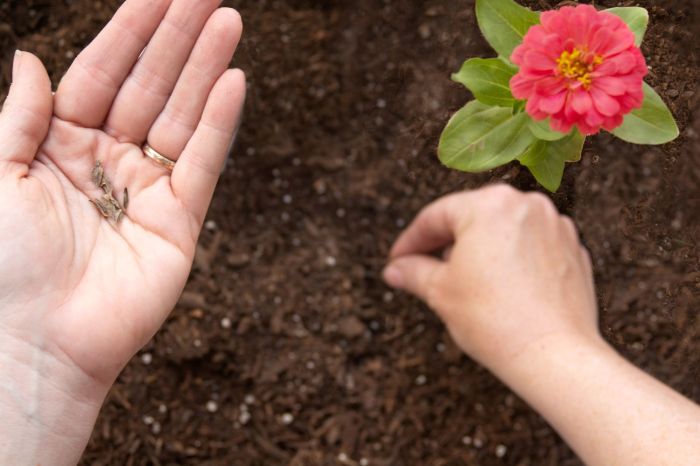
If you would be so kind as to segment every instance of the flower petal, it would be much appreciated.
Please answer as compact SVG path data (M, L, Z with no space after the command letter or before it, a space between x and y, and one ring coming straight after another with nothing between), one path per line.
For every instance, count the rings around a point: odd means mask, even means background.
M577 7L574 12L569 18L568 24L569 26L570 36L579 47L584 47L586 44L590 27L589 18L580 7Z
M611 117L605 119L603 126L604 129L610 132L622 125L624 121L624 117L618 114Z
M590 51L599 55L604 55L605 51L610 49L614 46L613 39L614 41L613 31L607 27L603 27L597 29L590 39L590 43L589 45Z
M625 80L617 77L605 76L597 78L592 82L592 87L596 88L612 96L619 96L624 95L627 91L627 86Z
M524 100L529 98L533 94L535 87L535 81L525 78L520 72L511 79L510 84L511 91L513 95L516 99Z
M563 117L558 115L556 115L551 117L550 122L551 127L554 131L558 131L564 133L569 133L574 125L574 122Z
M524 62L524 56L528 49L524 44L522 44L515 48L510 58L513 63L521 67Z
M556 94L567 88L565 82L564 78L560 77L553 76L541 79L535 84L535 91L543 95L544 96L548 96Z
M614 57L607 59L607 61L611 61L615 63L616 67L616 74L626 74L631 72L636 66L638 62L636 56L632 53L627 52L623 52Z
M584 114L588 112L593 106L593 102L589 92L583 89L580 89L576 91L571 93L571 106L576 113L580 114Z
M596 110L605 116L612 116L618 113L621 108L619 102L608 94L600 90L593 87L590 91L594 106Z
M536 51L530 51L525 54L525 59L524 63L530 68L534 70L550 71L554 71L557 66L556 62L551 58L543 53Z
M635 36L629 28L619 29L613 33L613 37L612 46L601 50L603 56L610 57L615 55L621 52L634 47Z
M566 101L567 96L568 92L564 91L557 94L545 97L540 100L539 105L539 109L544 112L550 114L555 114L560 112L563 108Z
M541 23L543 27L547 32L560 34L566 29L566 22L565 15L567 10L574 10L569 7L565 7L559 10L550 10L546 11L541 14Z
M602 115L593 107L585 116L584 120L587 125L595 127L600 127L603 123L605 119L603 115Z

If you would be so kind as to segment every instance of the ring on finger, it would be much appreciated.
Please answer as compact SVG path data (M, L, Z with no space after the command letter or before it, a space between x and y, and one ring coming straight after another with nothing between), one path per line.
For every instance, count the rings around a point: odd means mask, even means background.
M154 149L147 143L145 143L142 148L144 155L160 166L170 171L174 169L176 162L164 156Z

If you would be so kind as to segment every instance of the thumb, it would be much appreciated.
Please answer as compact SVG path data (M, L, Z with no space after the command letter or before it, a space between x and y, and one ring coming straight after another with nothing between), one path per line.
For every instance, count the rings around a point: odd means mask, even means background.
M51 90L51 82L46 70L40 60L30 53L17 51L14 56L13 71L13 81L0 117L0 140L2 144L0 148L0 162L9 161L30 164L34 158L39 147L46 137L53 112L53 98Z
M445 264L437 259L423 255L411 255L399 257L393 260L385 269L383 273L383 279L389 286L409 292L430 305L429 301L430 291L435 284L437 278L445 266Z

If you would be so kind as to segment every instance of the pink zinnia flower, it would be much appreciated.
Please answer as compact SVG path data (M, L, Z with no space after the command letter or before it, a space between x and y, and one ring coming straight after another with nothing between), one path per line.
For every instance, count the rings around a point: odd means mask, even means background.
M520 67L520 71L510 82L514 98L527 100L526 110L535 120L543 120L550 116L553 130L568 133L575 124L584 135L597 134L602 128L611 131L621 125L626 114L643 105L643 79L648 73L646 62L639 48L635 46L635 36L623 20L612 14L600 11L589 5L581 5L546 12L541 15L541 25L532 26L526 35L522 44L514 50L511 60Z

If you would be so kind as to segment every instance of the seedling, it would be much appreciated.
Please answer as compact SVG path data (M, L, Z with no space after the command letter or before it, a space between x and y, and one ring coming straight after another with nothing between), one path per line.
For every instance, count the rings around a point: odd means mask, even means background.
M439 148L439 158L446 166L468 172L489 170L516 160L527 167L541 185L553 192L559 188L566 162L579 162L586 137L595 135L604 130L627 142L652 145L665 144L677 138L680 133L672 114L659 95L644 80L648 73L647 63L640 49L649 21L648 11L639 7L622 7L600 11L589 5L569 6L541 13L523 7L512 0L476 0L476 16L482 33L498 54L497 58L472 58L451 78L467 87L475 98L453 116L442 135Z

